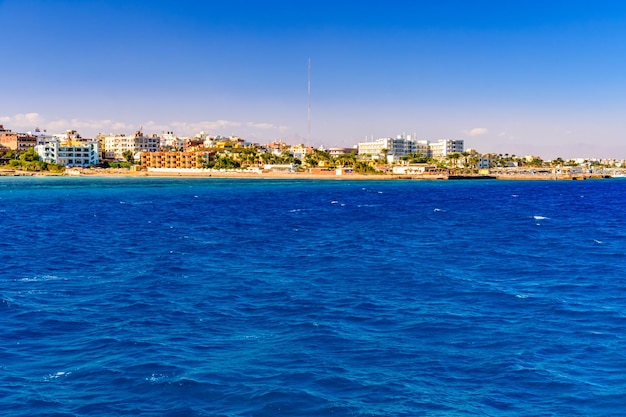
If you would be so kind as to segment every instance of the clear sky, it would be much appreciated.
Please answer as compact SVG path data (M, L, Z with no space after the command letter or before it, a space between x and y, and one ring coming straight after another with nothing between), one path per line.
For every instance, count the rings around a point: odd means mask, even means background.
M389 137L404 133L432 141L443 138L465 139L465 147L487 152L553 157L626 157L626 2L615 0L514 0L312 1L76 0L0 0L0 123L15 131L46 129L53 134L76 128L84 137L101 133L130 133L142 126L146 133L172 131L182 136L201 132L239 136L264 143L278 138L291 143L307 143L307 61L311 59L311 146L351 146L368 138Z

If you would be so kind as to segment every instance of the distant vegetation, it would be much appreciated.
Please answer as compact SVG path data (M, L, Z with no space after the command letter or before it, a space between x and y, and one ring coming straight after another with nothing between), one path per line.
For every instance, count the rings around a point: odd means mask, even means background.
M0 150L0 160L3 164L1 166L6 169L11 169L27 171L38 171L63 172L66 168L62 165L53 163L49 163L42 161L38 154L35 152L34 148L29 148L29 149L19 154L12 150L2 152Z
M268 152L264 153L254 148L238 148L215 152L207 158L203 158L199 161L201 166L205 168L220 169L236 169L257 166L262 166L266 164L275 165L291 164L297 169L321 167L330 169L341 168L353 168L355 173L366 173L371 174L382 173L376 166L376 161L368 160L360 161L355 151L348 154L334 156L326 151L315 149L312 153L308 154L302 159L296 157L284 149L280 154Z

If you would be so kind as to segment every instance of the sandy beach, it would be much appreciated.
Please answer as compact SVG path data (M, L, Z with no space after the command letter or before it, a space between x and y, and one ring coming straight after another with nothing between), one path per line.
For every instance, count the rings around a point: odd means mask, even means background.
M492 174L488 176L468 175L449 177L445 174L417 174L409 175L387 174L368 174L346 173L338 175L331 171L322 174L303 172L257 172L235 171L209 171L199 172L190 170L166 171L151 171L139 170L135 171L124 169L97 169L89 168L83 169L71 168L62 173L43 171L25 171L6 169L0 169L0 176L33 176L100 177L131 177L214 178L264 179L311 180L448 180L469 179L528 180L581 180L611 178L607 175L598 174L520 174L513 172Z

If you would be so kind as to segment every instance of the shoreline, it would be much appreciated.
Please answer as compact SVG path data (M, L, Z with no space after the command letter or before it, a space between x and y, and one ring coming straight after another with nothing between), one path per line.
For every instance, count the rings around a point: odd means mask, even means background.
M534 174L536 175L509 173L505 174L475 175L419 174L408 175L396 174L368 174L346 173L339 175L331 172L322 174L301 172L261 172L187 172L180 170L175 172L141 171L134 171L122 169L78 169L74 168L61 173L42 171L26 171L7 169L0 169L0 176L42 176L77 177L135 177L178 178L208 178L231 179L279 179L336 180L417 180L434 181L447 180L538 180L542 181L567 180L611 179L611 175L601 174Z

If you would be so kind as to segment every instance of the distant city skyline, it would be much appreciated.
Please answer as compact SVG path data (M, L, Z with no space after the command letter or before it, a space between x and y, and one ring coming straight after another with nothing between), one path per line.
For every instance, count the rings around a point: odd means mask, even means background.
M464 139L466 147L482 152L569 158L588 157L626 159L626 44L626 4L612 1L528 1L516 3L450 0L437 2L414 1L344 3L321 0L307 5L284 1L253 2L98 0L0 0L0 49L3 53L0 68L0 123L17 132L41 128L55 134L73 128L89 138L99 133L130 133L142 127L145 133L172 131L181 137L203 132L218 135L236 135L257 143L280 139L290 143L306 143L308 134L308 63L311 59L310 146L348 147L366 139L409 134L425 140Z

